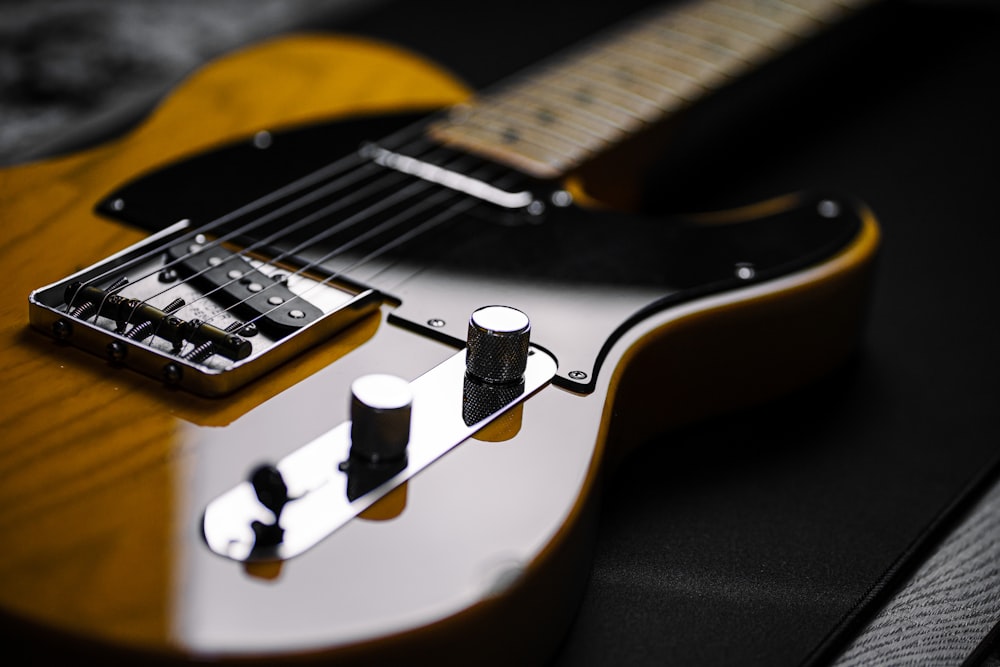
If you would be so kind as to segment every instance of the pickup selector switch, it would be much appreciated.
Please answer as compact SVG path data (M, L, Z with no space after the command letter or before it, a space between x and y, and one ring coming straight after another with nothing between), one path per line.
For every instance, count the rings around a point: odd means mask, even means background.
M530 333L530 320L522 311L510 307L495 305L478 309L471 316L468 329L466 367L467 373L478 380L493 384L517 382L523 377L527 362Z
M404 459L410 436L410 425L413 394L408 382L393 375L375 374L360 377L352 383L351 413L351 459L373 464L391 463Z

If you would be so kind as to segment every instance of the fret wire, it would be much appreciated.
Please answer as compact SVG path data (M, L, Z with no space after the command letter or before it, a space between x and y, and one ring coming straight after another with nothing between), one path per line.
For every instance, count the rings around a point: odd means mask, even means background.
M690 53L680 47L674 40L650 39L644 39L625 46L626 48L658 55L644 58L662 70L684 77L690 81L700 84L705 71L716 72L730 67L733 63L718 60L721 55L715 52L716 60L710 60ZM682 62L687 62L696 64L703 69L701 73L691 74L685 73L682 68L672 67L661 61L664 54L675 59L680 58ZM688 37L676 29L663 25L657 25L649 29L663 36L679 36L684 43L696 43L696 38ZM743 60L743 55L731 50L732 56ZM638 53L637 57L645 57ZM699 86L705 90L707 86Z
M684 100L678 90L657 80L636 77L633 70L638 66L651 69L655 65L648 60L624 50L598 54L581 64L580 71L589 70L592 76L596 71L603 72L602 76L593 78L620 88L626 92L632 93L648 101L662 111L676 106ZM622 79L623 75L627 75L627 79ZM616 61L610 63L605 60Z
M782 0L787 4L793 5L811 14L824 23L829 23L839 18L847 11L852 8L850 2L842 2L838 0Z
M661 70L707 88L702 83L704 75L717 72L717 65L708 61L694 58L675 48L671 43L659 40L653 40L631 46L633 48L655 54L655 56L645 58L649 63Z
M730 77L731 67L726 63L714 63L692 58L679 49L672 43L661 41L653 41L636 46L654 54L648 61L660 68L687 78L691 84L701 89L702 94L719 86L723 79ZM692 71L690 66L697 66L700 70ZM692 102L702 96L697 93L695 99L688 99ZM672 61L677 64L671 65L666 61Z
M722 72L731 77L745 71L752 65L760 61L762 57L761 53L763 46L752 42L742 37L735 38L731 36L727 38L731 43L733 39L742 40L739 47L726 50L725 55L714 50L711 43L689 36L673 27L657 26L657 31L665 37L675 38L669 42L675 50L681 48L675 40L679 40L685 44L689 44L697 48L707 48L715 54L718 71ZM652 44L657 48L662 48L661 43L653 42ZM641 48L654 48L653 46L642 44ZM709 87L701 86L703 90Z
M786 21L782 24L766 18L746 7L745 3L741 6L717 2L704 7L705 11L712 17L705 20L718 22L723 16L735 23L746 25L754 24L768 31L768 37L764 38L774 44L774 35L781 35L784 40L793 37L801 39L807 37L811 31L810 26L802 20L794 21Z
M582 56L568 63L564 58L547 60L544 68L508 87L466 103L452 118L434 122L429 133L437 140L458 145L543 177L556 177L564 168L575 166L595 152L693 102L745 70L786 49L792 42L871 0L701 0L695 4L672 6L637 17L610 33L588 41Z
M723 28L743 35L748 39L758 44L768 46L772 51L781 50L773 48L775 36L779 33L783 38L788 34L772 25L748 19L746 15L741 15L721 5L705 3L693 8L690 12L684 14L684 21L696 21L716 30Z
M570 70L565 73L565 78L579 81L583 85L572 89L571 96L582 104L610 104L620 108L628 113L644 124L649 122L659 116L659 107L655 102L635 93L621 88L613 82L603 78L595 76L592 71L589 75Z
M523 115L508 109L502 112L494 106L481 106L469 112L468 117L462 120L460 124L471 123L479 127L491 127L496 129L502 141L512 146L519 145L521 141L526 141L566 157L574 157L582 150L591 150L594 136L588 134L586 142L569 137L567 132L556 133L533 119L531 123L525 123Z
M664 63L661 58L654 54L660 49L656 46L632 44L623 46L615 50L615 53L627 58L638 69L656 72L651 79L644 82L668 95L668 99L656 98L659 106L665 110L676 108L684 104L692 103L703 95L705 87L697 76L687 75ZM654 52L653 56L648 52Z
M556 91L538 86L531 86L517 92L513 99L515 103L519 97L524 97L530 100L544 100L546 104L550 106L554 105L565 111L593 120L607 131L622 134L628 134L634 131L636 118L621 109L610 105L598 105L586 107L572 101L572 97L564 88Z
M613 98L613 96L605 97L597 96L587 91L587 87L595 84L590 78L573 73L566 67L563 71L552 71L537 79L537 83L562 96L567 103L592 108L599 107L619 115L621 124L626 131L633 131L644 122L644 117L635 109L624 104L622 100ZM585 86L581 87L567 82L570 78L581 81Z
M627 134L626 130L619 125L615 124L610 117L598 115L592 110L569 104L559 97L550 95L543 91L532 88L520 91L513 95L504 103L513 106L530 106L536 116L547 113L555 116L557 122L568 123L592 135L609 140L613 140Z
M773 16L781 15L788 18L795 17L801 20L805 19L817 24L821 23L814 13L800 6L781 0L745 0L714 0L716 3L739 10L749 10L748 5L752 5L754 12L765 12Z
M707 54L708 57L720 57L724 55L741 57L748 41L745 37L739 36L734 38L744 43L739 46L732 46L733 35L725 36L725 44L713 38L718 34L707 30L697 24L690 26L690 30L681 31L671 26L665 21L660 21L645 27L643 33L649 34L638 34L636 42L646 42L652 39L654 43L658 42L656 37L666 35L690 45ZM704 56L697 56L703 60Z
M461 135L465 135L488 139L499 148L506 150L519 150L523 149L539 159L549 156L565 159L572 156L559 149L541 144L531 138L519 137L513 142L506 141L503 135L506 128L500 127L493 123L483 123L477 115L471 114L458 122L447 127L456 131ZM539 150L544 152L539 154Z
M565 172L568 167L577 164L576 160L566 160L564 156L559 156L528 142L521 143L515 147L498 142L495 133L486 128L469 123L465 123L455 129L459 132L447 132L442 135L446 143L471 148L488 157L496 158L503 163L517 162L530 168L530 173L537 173L543 171L556 174Z
M597 125L583 123L580 118L557 112L531 101L530 95L522 94L515 98L502 98L485 102L482 107L495 107L507 113L544 126L551 126L568 127L570 132L575 136L586 135L588 141L598 140L605 143L625 133L599 119ZM564 111L572 112L579 109L567 106L560 107ZM613 136L609 136L610 130Z
M652 26L658 33L668 32L678 36L682 42L702 44L706 45L712 57L718 57L718 48L738 53L747 47L747 43L757 44L758 41L730 28L724 33L721 26L691 20L689 13L676 12L663 17L663 19ZM702 59L705 57L697 56Z

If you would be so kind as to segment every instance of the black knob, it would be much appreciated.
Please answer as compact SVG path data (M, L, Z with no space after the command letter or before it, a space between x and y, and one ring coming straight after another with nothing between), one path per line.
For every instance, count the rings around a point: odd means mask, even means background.
M466 367L469 374L482 381L489 383L503 383L516 382L522 378L526 367L529 347L530 321L522 311L506 306L488 306L477 310L470 317L468 330Z
M360 377L352 383L351 416L351 457L370 463L382 463L401 460L406 454L406 447L409 441L411 410L413 395L408 382L396 376L377 374Z

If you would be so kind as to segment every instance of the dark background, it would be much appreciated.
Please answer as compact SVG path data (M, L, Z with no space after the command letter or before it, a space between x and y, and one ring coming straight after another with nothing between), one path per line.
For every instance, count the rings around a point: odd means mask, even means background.
M581 613L555 661L557 665L770 664L829 663L914 573L992 483L1000 439L997 286L1000 221L997 193L1000 103L1000 15L992 2L887 2L704 105L683 124L676 143L648 177L646 203L650 210L715 208L818 187L859 197L873 207L884 228L884 245L863 346L847 366L832 377L772 405L672 433L635 453L609 478L591 579ZM179 77L213 55L270 34L303 26L358 31L407 45L442 63L476 86L486 85L644 3L458 2L297 2L64 2L0 3L0 156L7 164L78 147L115 134L138 120ZM917 641L893 634L868 661L954 664L966 658L998 619L996 534L987 534L978 549L991 557L950 596L951 606L921 608L918 617L892 627L916 629ZM955 612L969 616L961 631L934 634Z

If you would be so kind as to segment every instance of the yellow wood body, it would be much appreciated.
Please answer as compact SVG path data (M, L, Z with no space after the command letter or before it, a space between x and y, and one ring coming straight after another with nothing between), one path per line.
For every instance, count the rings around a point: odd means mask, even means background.
M120 639L157 643L165 636L168 539L172 518L169 477L188 445L177 436L177 419L221 425L347 352L373 334L379 319L369 318L321 350L293 362L231 398L212 400L163 391L162 387L28 330L26 306L29 292L99 260L143 238L142 232L99 218L92 210L97 200L128 179L170 161L258 131L333 117L437 108L464 100L468 91L452 77L410 53L358 39L298 36L262 44L224 58L192 76L167 98L143 125L122 139L86 153L0 170L0 262L7 269L6 298L0 304L0 346L4 348L0 454L0 532L16 536L0 553L0 610L78 633L99 635L114 627ZM149 574L139 588L118 576L119 568L140 566Z

